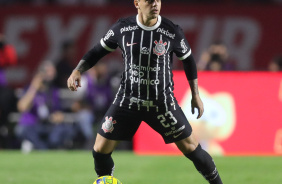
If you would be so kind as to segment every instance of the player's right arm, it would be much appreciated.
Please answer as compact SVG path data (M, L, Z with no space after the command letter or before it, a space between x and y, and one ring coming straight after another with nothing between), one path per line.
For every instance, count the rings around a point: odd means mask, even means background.
M72 91L77 91L77 87L81 87L81 75L86 71L91 68L103 57L109 53L110 53L109 51L103 48L101 44L98 44L95 46L85 54L71 74L67 81L68 88Z
M67 81L67 85L70 90L73 91L77 91L77 87L81 87L81 75L86 71L91 68L103 57L111 52L113 52L118 46L118 39L120 27L120 21L119 21L114 24L101 40L101 41L85 54L78 64L76 68L75 68L70 76Z

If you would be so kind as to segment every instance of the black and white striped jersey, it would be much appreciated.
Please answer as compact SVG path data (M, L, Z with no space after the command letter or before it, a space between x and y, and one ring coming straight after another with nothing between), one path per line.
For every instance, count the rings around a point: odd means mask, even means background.
M173 94L174 87L174 83L172 79L172 55L174 52L180 60L186 59L192 52L181 28L164 17L158 16L158 21L154 26L150 27L145 26L138 21L138 16L131 16L133 17L124 18L117 21L100 41L101 45L108 51L114 51L118 46L122 50L122 54L124 62L124 70L121 77L121 83L114 100L113 104L131 109L151 111L167 110L172 108L175 109L179 106Z

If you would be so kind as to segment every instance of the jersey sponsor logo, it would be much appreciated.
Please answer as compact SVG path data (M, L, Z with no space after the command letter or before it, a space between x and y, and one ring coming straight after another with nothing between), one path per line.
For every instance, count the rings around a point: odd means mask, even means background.
M155 48L153 48L154 55L155 54L159 56L163 55L166 51L165 45L166 47L167 43L168 42L164 42L164 44L162 38L159 42L155 40L154 43L156 44Z
M104 41L108 40L111 36L114 36L114 34L113 30L109 30L104 38Z
M160 80L158 79L155 80L153 79L142 78L146 75L145 74L144 72L148 72L153 71L155 72L160 70L160 67L154 67L144 66L140 66L135 64L131 65L131 63L129 64L130 68L129 73L132 75L128 78L133 82L131 83L138 83L146 85L158 85L160 82Z
M145 85L149 85L147 84L152 85L158 85L160 83L159 79L154 80L141 78L133 76L130 76L130 80L134 83L139 83Z
M132 46L138 43L130 43L129 45L128 41L126 45L129 47L130 46Z
M147 47L143 47L141 51L141 54L149 55L150 53L148 48Z
M114 131L114 127L113 125L117 123L112 117L108 118L108 117L109 116L105 117L105 121L102 125L102 128L105 133L112 133L113 129Z
M168 30L164 30L163 28L159 28L158 27L157 32L159 32L171 38L172 39L176 38L175 37L175 34L170 33Z
M140 77L140 78L144 77L144 72L132 69L131 70L130 68L129 73L133 75L132 76L136 77Z
M147 100L139 99L135 97L131 97L130 100L130 104L131 106L134 102L135 103L142 106L149 108L150 107L156 107L156 105L154 105L154 102L149 100Z
M132 66L130 62L129 65L130 66L132 70L136 70L147 71L152 71L157 72L155 71L160 71L160 67L153 67L145 66L141 66L134 64Z
M120 31L121 33L129 31L133 31L139 29L139 27L137 26L127 26L129 27L124 27L120 29Z
M184 39L182 39L180 43L181 46L183 50L182 49L182 53L186 53L188 49L188 48L185 43Z
M169 136L170 135L175 134L181 131L184 130L185 126L184 124L183 126L182 126L176 130L172 130L167 132L165 132L165 136ZM179 136L179 135L181 135L180 133L178 136L176 135L177 136L173 138L175 138ZM181 133L182 133L183 132L181 132Z
M153 78L152 80L150 79L143 78L145 74L143 73L145 72L137 70L131 69L130 68L129 73L132 75L128 78L133 82L131 83L138 83L146 85L158 85L160 83L159 79L154 80Z

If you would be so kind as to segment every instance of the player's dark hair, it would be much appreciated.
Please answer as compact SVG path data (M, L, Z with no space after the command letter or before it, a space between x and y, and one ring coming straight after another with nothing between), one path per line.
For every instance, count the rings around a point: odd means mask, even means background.
M155 0L148 0L148 1L151 5ZM139 1L140 1L141 0L139 0Z

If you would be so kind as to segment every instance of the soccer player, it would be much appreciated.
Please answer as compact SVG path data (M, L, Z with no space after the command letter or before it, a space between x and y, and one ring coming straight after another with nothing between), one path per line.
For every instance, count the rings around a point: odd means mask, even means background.
M67 82L69 90L76 91L81 86L80 82L81 74L96 64L105 55L113 51L118 47L122 50L125 70L122 74L120 86L112 104L106 113L101 128L98 133L93 149L93 153L95 169L98 176L107 175L113 175L114 163L111 155L120 140L131 140L142 120L161 135L166 143L174 143L185 156L193 162L196 168L205 178L210 184L222 184L221 180L215 165L210 155L205 151L201 147L193 135L192 129L184 114L178 104L174 96L174 84L172 78L172 54L175 53L178 58L183 61L184 69L191 88L192 96L192 113L194 113L194 108L198 108L198 119L203 115L203 104L200 98L198 90L197 69L188 43L181 28L169 20L159 15L161 7L161 0L134 0L134 4L138 12L137 16L119 19L110 29L97 45L85 54L70 76Z

